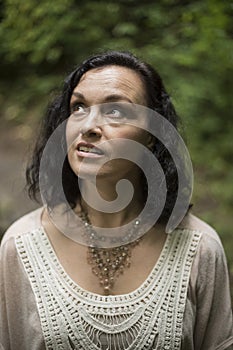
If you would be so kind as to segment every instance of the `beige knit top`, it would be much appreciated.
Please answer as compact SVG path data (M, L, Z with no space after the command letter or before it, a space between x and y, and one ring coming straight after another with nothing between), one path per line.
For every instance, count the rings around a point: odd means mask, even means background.
M80 349L104 350L179 349L189 350L194 349L209 350L233 349L233 336L228 274L224 252L218 236L208 225L191 215L172 233L168 235L159 259L143 284L133 292L122 295L102 296L84 290L69 277L61 265L40 221L42 209L38 209L22 218L10 227L2 240L0 262L1 283L0 318L0 342L5 350Z

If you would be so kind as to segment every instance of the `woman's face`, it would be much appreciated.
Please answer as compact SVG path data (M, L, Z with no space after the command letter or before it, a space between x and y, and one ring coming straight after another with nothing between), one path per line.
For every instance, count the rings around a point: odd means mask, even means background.
M90 70L82 76L80 81L74 90L70 101L71 115L67 122L66 135L68 147L68 159L71 167L75 174L82 178L95 174L100 164L105 163L98 172L98 176L103 176L120 177L133 175L135 172L135 164L127 160L119 159L109 160L116 146L107 141L122 139L133 140L143 145L147 146L151 141L151 136L144 130L133 125L125 123L127 113L131 116L130 110L136 105L146 105L145 89L142 81L140 77L135 71L125 67L117 66L113 65ZM124 140L119 140L117 146L117 150L126 151L126 145ZM85 160L81 170L80 166L83 160Z

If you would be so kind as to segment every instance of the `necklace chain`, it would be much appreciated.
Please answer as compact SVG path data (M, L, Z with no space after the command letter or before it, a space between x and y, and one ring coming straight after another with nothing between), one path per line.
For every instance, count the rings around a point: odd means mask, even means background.
M114 286L116 280L120 274L123 274L125 269L131 267L131 261L132 249L140 242L140 238L126 245L122 245L118 247L108 248L101 248L93 246L92 245L88 247L87 255L87 259L88 263L92 266L92 271L96 276L99 280L100 285L103 289L105 295L109 295L111 290ZM84 212L82 212L81 217L84 224L85 233L89 238L92 244L92 239L97 235L91 224L87 214ZM139 220L136 220L130 233L131 235L137 231L140 223Z

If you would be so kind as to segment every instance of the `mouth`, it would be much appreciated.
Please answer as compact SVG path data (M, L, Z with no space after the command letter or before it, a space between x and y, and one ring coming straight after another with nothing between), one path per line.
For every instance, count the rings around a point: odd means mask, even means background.
M102 156L104 155L103 151L99 148L91 144L81 143L79 143L77 147L78 155L84 157L97 157Z

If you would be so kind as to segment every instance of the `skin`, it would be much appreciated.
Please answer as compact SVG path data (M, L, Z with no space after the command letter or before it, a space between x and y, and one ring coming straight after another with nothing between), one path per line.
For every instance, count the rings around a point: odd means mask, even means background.
M98 169L100 158L96 157L87 158L87 163L80 169L83 158L77 151L78 142L86 142L100 146L106 141L122 138L136 141L149 148L152 146L152 139L148 133L136 126L112 122L102 126L97 119L103 112L98 106L103 103L116 102L124 102L142 105L146 105L145 92L144 86L139 75L131 69L117 66L108 66L100 69L94 69L85 73L74 90L70 103L73 115L68 119L66 132L67 142L69 146L68 159L71 167L75 174L82 178L81 185L87 194L92 200L93 194L89 192L91 177ZM139 169L133 163L126 160L115 160L106 163L100 170L98 174L97 183L99 194L106 200L113 201L116 196L115 187L120 178L127 178L133 183L136 189L132 200L127 207L114 214L103 213L92 208L85 201L81 200L82 207L87 212L91 222L94 226L107 227L118 227L134 219L142 209L141 175ZM47 233L61 264L70 277L79 285L85 289L98 294L104 294L97 277L92 273L91 268L87 261L87 248L71 240L59 231L50 220L48 214L45 209L42 218L42 224ZM166 237L163 227L157 225L145 234L139 244L133 250L130 269L125 269L124 273L115 281L111 294L123 294L131 292L140 286L149 274L161 253ZM113 150L111 144L106 144L104 156L106 160ZM120 141L119 146L124 150L124 141ZM80 206L77 202L76 212L80 212ZM89 112L83 115L83 111ZM113 111L114 115L119 112Z
M72 114L68 121L66 132L68 145L71 144L68 154L69 163L74 172L85 179L85 175L89 174L96 169L95 167L97 160L88 162L80 174L79 168L82 161L82 157L77 157L76 146L78 142L87 142L98 146L105 141L113 140L121 138L134 140L142 144L147 145L151 137L143 130L132 125L126 124L120 109L123 103L132 104L145 105L144 88L143 84L137 73L127 68L115 66L111 66L103 68L90 70L84 75L76 88L74 89L70 104L71 106ZM115 175L117 174L120 179L122 175L126 175L125 162L110 162L100 170L99 176L105 177L104 181L112 181L116 179ZM102 145L107 156L112 153L111 144ZM127 173L132 179L132 164L128 163ZM124 143L121 141L118 147L124 147ZM117 102L120 102L118 109Z
M115 104L120 103L125 103L135 105L146 105L145 90L142 80L136 72L128 68L116 66L107 66L107 67L91 70L84 74L74 91L70 103L72 114L68 120L66 129L67 143L70 147L68 153L68 157L71 167L75 174L82 178L82 188L93 203L93 190L89 195L90 181L90 176L98 172L97 183L98 190L103 199L110 201L114 200L117 196L115 189L118 181L123 178L129 180L134 186L134 188L141 189L141 175L139 170L135 163L120 159L108 161L109 157L114 151L114 145L105 142L107 141L121 139L127 139L135 141L147 147L151 146L152 140L151 136L144 130L135 126L124 123L125 119L122 119L118 108ZM103 222L106 226L118 226L131 219L132 213L136 215L141 208L142 198L142 192L136 191L133 200L126 210L114 215L115 221L112 214L100 215L85 203L82 205L88 213L94 225L103 226ZM77 154L77 146L81 142L85 142L104 148L104 159L107 162L98 170L100 163L103 157L97 158L85 158L86 163L82 164L83 158ZM122 140L117 145L119 151L125 152L127 147ZM109 106L102 108L108 102ZM141 119L146 124L146 118ZM95 202L98 204L98 197ZM114 103L114 107L110 104Z

